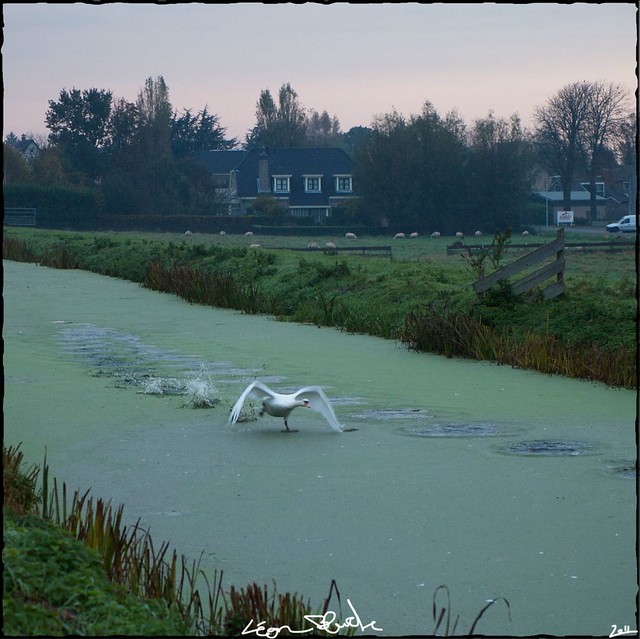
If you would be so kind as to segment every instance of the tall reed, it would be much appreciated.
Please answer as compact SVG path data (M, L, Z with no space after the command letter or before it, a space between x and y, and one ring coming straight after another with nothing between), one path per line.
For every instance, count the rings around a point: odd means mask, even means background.
M183 621L185 633L201 636L228 634L243 629L251 620L267 622L270 627L287 627L298 630L310 627L304 616L312 613L311 604L298 594L279 594L274 586L270 595L266 585L261 587L254 583L240 590L232 586L226 595L222 586L223 572L215 571L211 580L201 566L202 554L198 560L189 561L184 555L180 556L165 543L155 546L148 530L141 529L139 519L131 528L123 524L123 506L114 509L110 502L90 497L88 492L74 491L69 504L66 483L59 487L56 477L51 479L46 454L41 468L35 465L27 471L22 470L23 456L18 447L3 447L3 506L22 514L32 512L53 523L98 553L101 558L109 579L125 588L127 592L143 598L163 600ZM340 596L336 585L333 581L320 615L326 613L333 593ZM42 469L40 497L35 484Z
M17 238L7 236L3 236L3 259L6 259L21 262L33 262L37 261L37 257L34 251L23 241Z
M401 334L401 340L407 347L418 351L435 352L450 357L465 357L480 360L491 360L503 365L536 370L545 373L562 375L631 389L636 388L637 380L636 352L623 347L606 351L593 344L570 344L552 335L527 330L517 334L511 329L496 329L482 320L460 310L427 308L407 314Z
M239 282L232 275L214 272L210 273L200 268L183 265L174 265L167 267L161 262L154 261L148 265L143 284L146 288L158 291L172 293L192 303L241 310L248 313L261 312L263 303L259 287L255 282Z
M449 588L445 585L439 585L434 592L432 603L432 613L434 624L433 636L440 636L439 633L446 637L455 635L458 625L460 619L458 614L453 620L452 613L451 598ZM464 636L474 636L478 624L487 610L500 601L504 602L507 608L508 619L511 621L511 614L509 601L502 597L499 597L494 599L490 599L480 611L473 620L469 630ZM446 600L444 604L439 602L440 593L444 593Z

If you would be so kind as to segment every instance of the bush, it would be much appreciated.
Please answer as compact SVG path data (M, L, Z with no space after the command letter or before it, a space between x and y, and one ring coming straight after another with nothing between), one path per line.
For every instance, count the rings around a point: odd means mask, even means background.
M100 196L97 191L91 189L75 187L41 186L24 183L4 185L4 208L35 208L37 212L37 227L48 228L86 230L95 228L97 220L102 209Z

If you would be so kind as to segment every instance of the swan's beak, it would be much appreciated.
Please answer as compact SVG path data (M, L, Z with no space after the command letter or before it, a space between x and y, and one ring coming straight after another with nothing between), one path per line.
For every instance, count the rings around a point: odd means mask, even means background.
M304 402L304 407L309 408L311 408L310 403L308 400L303 400Z

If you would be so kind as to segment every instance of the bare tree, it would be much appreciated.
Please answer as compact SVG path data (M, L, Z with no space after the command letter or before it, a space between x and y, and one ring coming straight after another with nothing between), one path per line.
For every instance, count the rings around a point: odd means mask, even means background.
M536 107L534 114L536 125L535 139L542 159L553 172L559 174L563 191L563 205L566 211L571 209L571 189L577 168L582 158L581 144L589 113L589 82L577 82L565 86L543 106Z
M563 205L566 211L571 208L571 189L578 167L587 169L590 185L590 218L596 219L596 176L606 159L611 156L611 150L619 144L620 137L624 132L625 119L628 111L628 92L620 85L603 81L593 82L582 81L566 85L542 107L537 107L534 113L537 126L535 137L542 159L553 172L559 174L563 191Z
M313 147L321 147L338 146L341 134L340 124L337 117L331 117L325 109L320 115L316 110L310 110L307 120L307 126L306 135L308 144Z
M588 111L582 138L582 152L584 163L587 168L590 184L590 215L592 220L596 219L596 176L606 153L613 147L620 138L628 109L628 92L620 85L601 81L590 84L587 96L588 106Z

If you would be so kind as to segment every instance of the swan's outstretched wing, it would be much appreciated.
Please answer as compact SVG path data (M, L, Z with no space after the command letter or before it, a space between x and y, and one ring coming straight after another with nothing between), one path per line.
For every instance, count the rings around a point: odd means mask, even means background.
M307 399L310 404L310 408L322 414L333 429L339 432L343 431L343 426L339 423L329 400L321 388L317 386L309 386L301 389L295 393L296 399Z
M231 411L228 422L229 425L233 425L238 420L244 403L249 396L261 399L277 395L261 382L257 381L254 381L245 389L236 402Z

